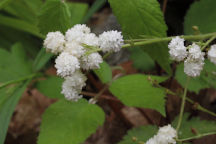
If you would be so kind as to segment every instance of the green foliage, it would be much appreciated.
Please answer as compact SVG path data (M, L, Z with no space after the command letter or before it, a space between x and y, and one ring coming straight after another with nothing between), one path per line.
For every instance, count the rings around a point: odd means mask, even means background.
M215 75L216 69L215 65L208 60L206 60L205 63L203 71L202 71L200 76L195 78L191 78L188 88L188 90L194 92L198 94L201 89L213 87L214 88L216 88L216 81ZM183 64L179 64L177 67L176 73L175 76L176 80L180 83L182 87L184 87L186 80L187 76L184 72L184 66Z
M46 96L52 98L64 98L64 97L61 93L61 86L63 82L63 79L59 77L55 76L50 76L52 77L48 77L46 80L42 80L38 82L37 83L36 88L42 93Z
M154 69L155 65L155 64L151 57L146 53L142 50L138 48L137 50L137 48L133 48L133 52L131 54L131 59L133 60L133 64L136 68L141 70L144 71L149 71L153 69Z
M116 80L112 83L110 87L110 91L126 105L131 106L140 107L153 109L159 111L164 117L165 115L165 97L166 95L164 90L153 86L149 78L159 83L164 81L168 78L166 77L150 76L138 74L133 74L135 75L131 75L125 76Z
M18 101L20 98L25 89L26 89L28 82L24 83L26 84L20 84L16 86L13 86L9 88L6 88L0 89L0 144L3 144L6 136L8 127L10 120L10 119L12 115L16 105L17 105Z
M13 0L1 0L0 3L0 9L1 9L12 1Z
M145 35L161 37L165 37L166 33L167 27L164 21L163 15L160 9L159 3L155 0L133 0L135 1L127 0L109 0L111 6L113 11L122 27L122 30L125 38L140 38L141 35ZM149 54L153 59L157 61L164 70L170 74L171 73L171 69L169 64L170 62L168 54L168 50L167 43L159 43L143 47L143 50Z
M94 71L95 73L103 83L107 83L111 81L112 79L112 72L110 67L104 60L104 62L100 64L100 68L99 69L95 69Z
M157 128L158 127L154 126L148 125L150 126L143 126L136 128L131 129L133 130L128 131L128 133L119 144L138 144L140 142L145 142L152 137L157 133Z
M39 32L38 28L36 26L29 23L23 20L21 20L19 19L6 16L0 14L0 25L3 25L9 27L25 32L27 32L38 37L42 38L45 37L41 34Z
M84 3L76 3L68 2L67 4L69 8L71 15L71 25L73 25L81 23L82 19L83 21L84 16L86 16L86 12L88 8L88 5Z
M97 13L97 9L98 11L104 4L105 6L106 0L95 0L95 1L91 7L88 11L87 13L81 22L84 23L86 23L91 17L96 11Z
M189 137L196 136L196 135L210 132L216 132L216 122L214 121L201 120L200 118L194 117L192 119L188 120L189 114L185 114L183 117L182 121L182 125L179 131L179 135L178 135L180 139L181 139ZM173 121L173 125L174 127L176 126L178 121L178 117L176 117L177 118ZM197 133L196 134L194 133L193 132L193 131Z
M191 6L187 13L186 18L185 16L184 28L184 32L187 34L193 34L192 26L196 25L197 26L198 26L201 33L215 32L216 30L216 26L215 28L216 22L216 8L215 10L216 1L214 0L202 0L195 2L191 5Z
M11 48L11 52L9 52L3 49L0 49L0 59L1 57L0 64L0 73L1 77L0 78L0 82L6 82L12 80L14 80L27 75L30 75L32 71L31 70L31 66L27 58L24 50L21 44L19 43L16 44L12 46L14 47Z
M34 61L33 65L32 69L33 67L33 71L38 71L44 67L45 65L50 59L53 55L54 54L48 53L46 52L45 48L41 48L41 49L38 53Z
M43 116L42 120L41 131L38 140L38 144L49 144L47 143L54 144L79 144L83 142L94 132L95 132L99 125L102 125L104 121L104 114L102 110L97 106L92 104L88 104L87 100L82 99L77 102L70 102L65 100L61 100L50 106L46 111Z
M38 17L39 22L38 23L38 28L39 28L41 33L46 34L49 32L54 31L60 31L64 33L71 25L70 21L71 17L71 14L67 4L64 2L60 0L47 0L43 6L42 7Z

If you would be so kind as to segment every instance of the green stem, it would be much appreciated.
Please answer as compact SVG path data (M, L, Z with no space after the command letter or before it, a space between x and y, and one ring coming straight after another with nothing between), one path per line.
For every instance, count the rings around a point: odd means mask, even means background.
M34 73L30 75L27 75L27 76L14 80L8 81L0 85L0 89L5 87L11 84L22 82L22 81L30 79L38 75L38 73Z
M204 45L201 49L202 50L204 50L216 37L216 35L215 35L211 37Z
M185 104L187 92L188 84L189 86L190 77L187 77L186 85L185 86L183 95L182 100L181 106L180 113L177 125L176 129L177 133L181 125L184 111Z
M181 142L185 141L189 141L190 140L202 138L202 137L216 134L216 132L211 132L207 133L201 134L195 136L183 139L177 139L177 141Z
M164 38L155 38L146 40L136 41L138 42L133 42L133 40L130 40L134 43L130 44L126 44L121 47L123 48L127 48L133 46L140 46L152 44L162 42L167 42L173 40L171 39L175 37L166 37ZM199 35L192 35L180 36L180 37L185 39L186 40L201 40L210 38L216 36L216 35L215 31L214 33L211 33ZM128 39L127 41L129 41Z

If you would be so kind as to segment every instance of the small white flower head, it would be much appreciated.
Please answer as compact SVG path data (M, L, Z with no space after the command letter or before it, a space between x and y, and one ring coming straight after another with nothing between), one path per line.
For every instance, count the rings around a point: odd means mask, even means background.
M68 42L75 41L79 43L83 42L83 41L85 34L81 31L79 31L75 29L72 28L68 30L67 31L65 35L65 38Z
M87 56L83 56L81 59L81 65L82 69L88 70L91 69L97 69L101 66L98 65L103 62L103 60L100 54L98 53L93 53Z
M184 60L184 59L187 55L187 51L185 46L184 45L184 39L183 39L178 36L174 38L173 38L169 44L168 46L169 50L169 53L172 60L180 61Z
M184 62L184 71L187 75L191 77L195 77L199 76L203 68L204 64L204 59L198 60L200 61L195 61L192 59L188 57Z
M61 53L56 59L55 62L56 63L55 66L57 70L57 75L61 76L62 77L71 76L76 70L80 68L80 65L78 59L74 56L66 52Z
M211 46L209 51L208 52L208 57L211 62L215 64L216 64L216 44Z
M190 59L197 60L203 59L204 55L204 52L201 51L200 46L197 45L193 43L190 47L192 48L189 48L189 53L188 57L190 57Z
M85 50L83 46L82 46L78 43L74 41L69 41L71 42L67 42L65 45L65 52L67 52L72 55L78 58L80 58L85 52Z
M63 34L61 32L57 31L58 32L49 32L46 37L44 41L44 44L43 44L47 51L55 54L59 53L63 51L65 42L65 38Z
M155 136L149 139L145 144L159 144L157 140L157 136L155 134Z
M158 140L159 144L176 144L175 138L177 138L177 134L176 130L172 127L170 126L172 125L166 125L168 126L161 127L158 132L156 138L157 136L157 142Z
M98 46L98 40L99 40L97 36L93 33L88 33L90 34L86 34L84 38L83 43L90 46Z
M68 30L67 31L65 35L66 40L69 41L75 41L81 43L83 42L85 35L90 33L90 28L89 28L84 24L79 24L75 25L75 26Z
M89 104L96 104L97 102L98 101L94 98L92 98L89 100Z
M64 82L63 83L62 88L62 92L60 93L64 94L65 98L68 100L76 101L81 98L83 97L80 94L81 91L84 86L86 85L85 82L87 79L84 74L81 73L81 71L76 71L72 76L68 77L66 77Z
M83 33L88 34L91 32L90 28L88 27L84 24L77 24L72 28L75 30L83 32Z
M81 92L76 90L78 89L76 89L70 86L70 82L69 84L67 81L65 81L62 86L62 91L61 92L65 97L67 100L72 101L77 101L82 98L82 95L78 94Z
M123 37L121 33L122 32L114 31L113 30L111 31L104 32L100 35L99 36L99 45L102 51L105 52L116 52L120 51L122 46L124 43Z

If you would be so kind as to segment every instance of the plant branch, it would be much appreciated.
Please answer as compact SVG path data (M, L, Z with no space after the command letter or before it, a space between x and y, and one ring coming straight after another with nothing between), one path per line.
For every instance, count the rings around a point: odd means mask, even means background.
M183 95L182 99L180 112L178 121L176 129L177 133L181 125L184 111L185 103L187 92L188 84L189 86L190 77L187 77L187 80L185 86Z
M33 74L25 76L21 78L14 80L8 81L0 85L0 89L5 87L11 84L18 83L29 79L33 79L32 78L37 76L39 74L37 73L33 73Z
M131 42L132 40L133 44L128 43L128 44L123 45L122 48L127 48L133 46L140 46L152 44L162 42L167 42L173 40L171 39L175 37L175 36L173 37L157 38L147 39L143 40L141 39L140 41L133 42L133 41L132 39ZM203 34L199 35L192 35L180 36L180 37L185 39L186 40L201 40L210 38L216 36L216 35L215 31L214 33ZM129 40L127 40L125 41L131 41Z
M190 140L202 138L202 137L216 134L216 132L208 132L210 133L199 134L195 136L183 139L177 139L177 141L181 142L185 141L189 141Z
M213 36L205 43L201 49L202 50L204 50L216 37L216 35Z

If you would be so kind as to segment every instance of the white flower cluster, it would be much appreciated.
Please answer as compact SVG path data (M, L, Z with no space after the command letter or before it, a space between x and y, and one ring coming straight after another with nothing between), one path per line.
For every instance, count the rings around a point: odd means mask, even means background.
M201 50L200 46L194 43L191 45L190 45L187 47L184 46L184 39L181 38L177 36L178 37L173 38L169 44L168 46L169 50L169 53L171 57L171 59L178 61L183 61L184 59L184 71L187 75L191 77L195 77L199 76L203 68L205 57L204 59L205 53ZM216 45L212 45L209 51L208 52L208 57L212 63L216 64ZM187 50L188 49L190 50Z
M177 134L176 130L172 127L170 126L172 125L166 125L168 126L161 127L156 135L149 139L146 143L147 144L176 144L175 138L177 138Z
M91 32L90 28L83 24L78 24L66 31L65 36L59 31L55 32L49 32L46 37L44 41L44 46L47 51L55 54L59 54L55 61L55 66L57 70L57 75L58 75L66 79L65 80L62 86L62 92L65 96L66 99L76 101L82 97L80 93L82 89L85 85L86 77L82 73L80 69L86 70L95 69L99 68L99 64L103 62L102 56L96 51L100 50L104 52L116 52L120 50L123 44L123 37L120 32L115 31L111 31L105 32L98 36Z

